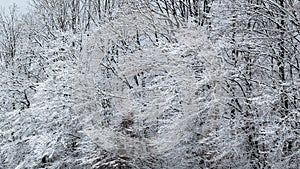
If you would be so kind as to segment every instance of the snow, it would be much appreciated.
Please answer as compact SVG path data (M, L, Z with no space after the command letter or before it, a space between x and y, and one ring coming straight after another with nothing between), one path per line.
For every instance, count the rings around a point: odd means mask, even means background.
M283 4L267 0L262 3L244 0L234 1L195 1L185 5L183 1L141 1L123 0L119 1L93 0L82 1L32 0L32 10L26 14L0 12L0 168L160 168L299 168L299 81L299 52L297 4L290 1Z

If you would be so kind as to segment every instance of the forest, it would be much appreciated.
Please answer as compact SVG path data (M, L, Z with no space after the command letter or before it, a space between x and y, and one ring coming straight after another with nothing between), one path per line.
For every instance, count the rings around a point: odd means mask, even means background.
M19 11L18 3L0 11L0 169L199 169L300 169L300 8L300 0L29 0L29 10L23 13Z

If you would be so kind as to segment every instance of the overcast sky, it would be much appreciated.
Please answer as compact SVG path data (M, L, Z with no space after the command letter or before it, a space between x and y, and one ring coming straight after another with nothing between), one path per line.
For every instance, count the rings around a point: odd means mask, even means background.
M20 12L24 12L26 11L28 6L28 1L30 0L0 0L0 6L6 9L14 3L19 7L20 11Z

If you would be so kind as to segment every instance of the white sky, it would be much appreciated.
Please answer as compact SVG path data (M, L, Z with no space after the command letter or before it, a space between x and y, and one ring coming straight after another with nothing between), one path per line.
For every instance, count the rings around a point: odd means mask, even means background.
M3 8L8 9L9 5L10 7L14 2L18 7L20 12L25 12L27 9L29 0L0 0L0 6Z

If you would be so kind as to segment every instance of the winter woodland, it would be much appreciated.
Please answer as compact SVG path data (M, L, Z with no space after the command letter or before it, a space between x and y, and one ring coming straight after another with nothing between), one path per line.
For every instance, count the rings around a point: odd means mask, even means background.
M16 4L0 12L0 169L36 169L40 168L55 169L126 169L230 169L300 169L300 2L296 0L29 0L30 10L22 14Z

